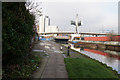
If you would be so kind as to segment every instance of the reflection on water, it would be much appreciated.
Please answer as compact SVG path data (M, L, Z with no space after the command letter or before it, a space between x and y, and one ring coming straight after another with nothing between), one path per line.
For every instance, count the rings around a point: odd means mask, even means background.
M98 61L103 63L110 67L112 67L112 69L118 71L119 75L120 73L120 68L119 70L120 67L118 67L120 59L120 54L119 56L120 53L119 52L115 52L115 54L113 53L114 54L110 53L107 53L111 51L102 51L89 49L83 48L74 48L73 44L71 44L71 49L73 49L79 52L81 52L81 53L86 55L96 60L98 60Z

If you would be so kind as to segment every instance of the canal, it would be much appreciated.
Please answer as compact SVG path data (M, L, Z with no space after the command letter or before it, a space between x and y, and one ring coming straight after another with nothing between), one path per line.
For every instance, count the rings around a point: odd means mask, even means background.
M103 63L104 64L108 65L107 66L112 68L112 69L117 71L119 75L120 73L120 66L119 68L120 64L120 54L119 56L120 52L105 50L103 51L90 49L86 48L76 48L75 49L74 44L69 44L71 45L71 49L72 49L81 53L81 54L85 54L85 55L90 57L91 58ZM67 44L66 45L67 47Z

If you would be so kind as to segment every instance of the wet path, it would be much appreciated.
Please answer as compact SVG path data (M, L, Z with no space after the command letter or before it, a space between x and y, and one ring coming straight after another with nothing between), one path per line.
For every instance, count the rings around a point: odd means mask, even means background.
M40 44L40 46L43 46L43 51L44 49L45 53L49 55L49 58L44 70L42 74L41 78L68 78L67 72L66 69L64 62L64 58L61 51L60 50L60 45L55 43L56 42L50 41L41 41Z

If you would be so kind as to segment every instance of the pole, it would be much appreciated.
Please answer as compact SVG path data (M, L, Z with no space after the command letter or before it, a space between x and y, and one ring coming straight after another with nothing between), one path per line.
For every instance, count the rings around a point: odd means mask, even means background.
M70 47L70 45L68 45L68 52L67 56L70 56L70 51L69 53Z
M78 26L78 14L76 14L76 35L78 32L78 28L77 30Z

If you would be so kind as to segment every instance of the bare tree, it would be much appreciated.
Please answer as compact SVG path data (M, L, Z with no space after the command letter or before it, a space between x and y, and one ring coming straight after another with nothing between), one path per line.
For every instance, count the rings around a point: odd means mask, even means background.
M39 18L41 15L41 9L43 9L39 6L43 3L41 2L36 2L31 0L27 0L25 5L26 7L26 9L28 9L30 13L34 15L35 17L35 22L34 20L35 24L37 24L39 23Z
M115 35L116 35L113 30L107 34L107 36L109 39L109 41L112 41L113 40Z
M33 27L36 34L33 36L33 38L34 40L36 35L37 36L39 40L38 30L39 18L41 15L42 14L41 9L42 9L41 6L41 2L36 2L31 0L27 0L25 5L27 10L29 10L30 14L34 15L35 16L35 20L34 21L35 25Z

